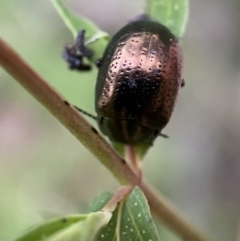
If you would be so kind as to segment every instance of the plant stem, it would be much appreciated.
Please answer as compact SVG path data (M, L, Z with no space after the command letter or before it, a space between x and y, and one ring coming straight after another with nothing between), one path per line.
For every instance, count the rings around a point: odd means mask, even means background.
M127 161L130 168L135 174L138 178L138 186L141 183L142 179L142 171L141 160L138 159L136 153L135 147L132 145L127 145L125 148L125 158Z
M204 236L202 233L195 229L195 227L190 223L184 219L177 209L171 204L171 202L149 185L145 182L143 181L140 185L140 187L148 199L149 205L155 216L163 223L177 234L186 240L191 241L210 241L210 239Z
M11 76L12 76L30 93L44 106L88 149L111 171L121 184L136 184L137 180L133 172L127 167L126 163L101 136L97 132L79 113L74 107L70 106L70 104L38 74L8 45L0 38L0 63Z
M124 199L130 194L133 189L133 186L120 186L117 191L116 191L112 197L104 207L105 208L102 208L103 211L107 211L112 212L116 209L120 202Z
M69 103L40 76L9 46L0 38L0 63L5 70L12 76L60 121L73 135L101 161L118 180L122 184L129 184L133 186L138 185L138 176L130 169L126 163L114 150L80 114L76 109L72 107ZM171 206L167 200L158 194L143 181L140 186L144 192L149 202L152 212L171 229L180 236L190 241L211 241L202 235L190 224Z

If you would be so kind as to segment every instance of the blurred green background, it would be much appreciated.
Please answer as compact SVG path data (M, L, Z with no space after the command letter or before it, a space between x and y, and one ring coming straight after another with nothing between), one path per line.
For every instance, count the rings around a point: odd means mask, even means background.
M158 138L144 160L144 172L149 181L153 184L173 202L191 222L215 240L224 241L235 240L240 228L240 73L240 0L206 0L190 2L190 14L185 36L182 40L185 60L184 74L187 85L181 91L172 119L164 131L171 139ZM19 235L33 225L49 217L79 212L83 212L90 201L100 192L104 190L114 191L118 184L111 175L77 140L13 79L0 67L0 240L8 241ZM96 72L91 74L81 74L69 71L61 57L62 49L65 43L73 42L72 36L59 17L49 1L32 0L0 0L0 35L16 49L36 70L62 93L69 101L94 114L94 87L96 79ZM87 16L111 35L133 17L144 11L145 1L89 0L66 0L65 2L77 13ZM181 240L158 224L162 241L174 241Z

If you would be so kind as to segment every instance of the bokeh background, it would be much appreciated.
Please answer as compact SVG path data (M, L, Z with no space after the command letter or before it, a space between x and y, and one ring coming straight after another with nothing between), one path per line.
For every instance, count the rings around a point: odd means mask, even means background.
M170 135L170 139L158 138L144 160L144 172L147 179L174 203L187 219L214 240L223 241L231 241L236 240L240 225L240 18L239 14L240 6L239 0L204 0L200 1L192 0L190 4L190 13L188 25L182 43L185 59L185 74L186 86L182 89L172 119L163 132ZM114 191L118 184L108 171L56 120L46 110L0 67L0 240L8 241L19 235L33 225L49 217L84 211L90 201L100 192L105 190ZM62 45L73 41L72 36L59 17L49 1L32 0L0 0L0 35L16 49L36 70L62 93L69 101L94 114L94 87L96 79L96 72L89 74L80 74L69 71L61 57ZM133 17L144 11L145 1L141 0L124 1L108 0L68 0L64 1L77 13L87 16L108 32L112 34ZM158 223L159 233L163 241L178 241L181 240Z

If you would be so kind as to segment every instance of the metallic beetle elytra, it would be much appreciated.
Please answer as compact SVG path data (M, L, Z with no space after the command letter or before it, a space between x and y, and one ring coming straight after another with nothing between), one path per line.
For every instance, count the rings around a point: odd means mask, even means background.
M150 142L158 135L168 122L172 113L176 100L178 92L182 82L182 50L175 36L164 26L158 23L150 21L137 21L129 24L124 27L115 34L105 51L99 71L96 86L95 107L98 117L98 123L102 132L112 140L124 143L137 144L143 142Z
M97 119L100 130L112 141L134 145L146 142L151 142L159 135L170 119L180 87L183 82L182 73L183 64L182 55L182 51L177 39L165 26L157 22L144 20L132 22L126 25L115 34L109 43L100 62L95 92L95 107L97 114Z

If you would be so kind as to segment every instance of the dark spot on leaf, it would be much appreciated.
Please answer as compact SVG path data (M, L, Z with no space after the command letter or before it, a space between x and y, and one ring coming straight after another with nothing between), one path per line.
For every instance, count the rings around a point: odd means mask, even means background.
M69 220L65 217L63 219L62 217L62 222L65 223Z

